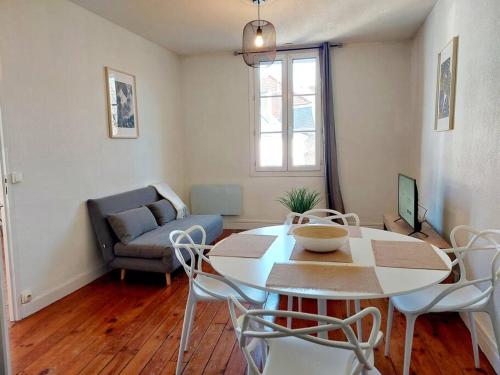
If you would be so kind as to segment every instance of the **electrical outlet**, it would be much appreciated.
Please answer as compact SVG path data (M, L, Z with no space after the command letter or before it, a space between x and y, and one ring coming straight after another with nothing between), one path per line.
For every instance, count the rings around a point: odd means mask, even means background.
M26 304L30 302L31 302L32 298L32 292L30 290L26 290L21 293L21 302L22 304Z

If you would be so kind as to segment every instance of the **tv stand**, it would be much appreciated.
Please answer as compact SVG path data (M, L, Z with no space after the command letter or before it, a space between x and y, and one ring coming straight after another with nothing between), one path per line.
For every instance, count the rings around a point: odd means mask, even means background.
M415 234L420 234L425 238L427 238L429 235L425 233L420 230L414 230L410 233L406 235L411 236L412 236ZM403 221L403 218L399 216L398 217L397 219L392 222L395 223L396 223L400 221ZM384 230L388 230L385 223L385 216L387 215L384 215ZM411 228L409 225L407 226ZM400 233L399 231L398 233ZM403 232L402 234L404 234Z
M429 237L429 235L421 231L414 231L409 234L407 235L409 236L413 236L415 234L420 234L425 238Z
M427 242L439 248L445 249L451 247L448 242L441 237L434 229L430 224L425 221L422 224L422 228L418 232L413 230L407 223L402 220L397 220L401 218L397 214L389 213L383 215L384 229L390 231L398 233L405 235L409 235L418 238Z

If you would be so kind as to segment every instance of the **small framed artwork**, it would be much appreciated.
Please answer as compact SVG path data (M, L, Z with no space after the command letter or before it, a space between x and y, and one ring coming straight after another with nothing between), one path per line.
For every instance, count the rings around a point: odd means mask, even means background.
M108 110L109 136L112 138L138 138L139 134L138 129L137 104L136 95L135 76L105 66Z
M444 131L453 129L454 123L455 101L456 73L457 59L458 37L454 37L438 55L437 79L435 121L434 130L439 131Z

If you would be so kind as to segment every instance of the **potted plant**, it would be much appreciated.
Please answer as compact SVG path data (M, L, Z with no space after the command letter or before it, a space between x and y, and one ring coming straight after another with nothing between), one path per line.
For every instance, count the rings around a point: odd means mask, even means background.
M286 207L292 212L300 214L312 209L319 203L320 199L320 193L316 191L312 191L307 188L299 188L293 189L285 193L286 194L277 200ZM293 223L296 224L299 218L297 216L293 219ZM304 218L303 222L308 222L308 218Z

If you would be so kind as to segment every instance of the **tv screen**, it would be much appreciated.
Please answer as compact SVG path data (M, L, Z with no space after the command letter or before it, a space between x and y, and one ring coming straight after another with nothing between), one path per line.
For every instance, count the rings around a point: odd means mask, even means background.
M398 213L401 218L407 223L416 231L420 231L420 223L418 220L418 196L417 189L416 180L402 174L398 174Z

